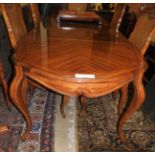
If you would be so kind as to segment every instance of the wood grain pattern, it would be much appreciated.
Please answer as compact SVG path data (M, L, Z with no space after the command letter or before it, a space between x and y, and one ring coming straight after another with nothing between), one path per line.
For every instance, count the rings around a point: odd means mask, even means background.
M69 24L61 25L53 18L48 18L44 24L41 23L39 27L22 38L16 49L16 53L14 56L14 61L16 68L16 75L11 86L11 95L17 106L24 115L28 125L28 129L26 133L27 134L31 127L31 120L24 102L23 102L21 94L22 90L22 79L28 78L38 83L47 88L67 96L83 96L93 98L107 94L119 89L130 82L136 82L135 87L141 87L136 89L137 94L143 93L141 83L139 82L142 78L142 73L146 65L145 61L137 48L118 32L110 31L110 26L105 22L102 27L92 24L89 25L85 24ZM124 120L119 122L119 135L122 137L121 129L125 118L122 119ZM141 104L143 97L139 95L138 100L132 104ZM84 76L82 78L78 78L76 74ZM138 82L134 81L138 75Z

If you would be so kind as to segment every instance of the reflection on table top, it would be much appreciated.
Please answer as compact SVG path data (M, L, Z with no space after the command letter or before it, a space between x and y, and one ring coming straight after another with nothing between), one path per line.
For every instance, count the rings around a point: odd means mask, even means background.
M45 21L45 24L41 23L39 28L30 32L30 33L24 36L18 44L16 51L15 60L23 64L28 65L32 67L52 74L58 76L65 78L74 79L77 74L91 75L95 78L107 78L134 70L140 67L140 63L143 62L139 52L130 42L124 38L122 34L112 31L106 21L102 26L95 24L62 23L56 23L56 19L50 18Z
M89 22L95 22L99 24L102 24L102 18L94 12L90 11L79 12L79 11L62 10L61 10L58 15L57 17L57 21L60 22L63 20L64 22L64 20L67 21L65 20L70 21L76 21L80 22L78 21Z

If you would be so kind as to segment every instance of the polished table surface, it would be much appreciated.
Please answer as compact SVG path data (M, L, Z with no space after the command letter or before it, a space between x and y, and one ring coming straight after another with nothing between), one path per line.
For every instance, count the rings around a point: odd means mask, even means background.
M23 114L24 115L28 125L27 134L31 129L31 123L29 115L24 102L20 96L23 94L20 94L22 87L23 83L26 78L29 78L48 88L64 95L73 96L78 96L82 95L88 97L95 97L107 94L118 89L131 82L135 82L135 85L138 96L135 106L143 101L144 95L143 87L141 82L143 73L146 67L144 60L137 48L128 41L121 33L113 31L104 20L102 25L81 23L57 23L55 18L48 18L36 29L25 35L18 43L14 57L14 61L16 69L16 74L11 86L11 96L16 105ZM121 129L124 122L124 117L123 120L120 124ZM136 87L137 84L140 87ZM134 109L132 112L138 108Z
M80 82L87 81L94 81L97 79L103 80L107 80L108 78L116 76L136 69L140 66L141 60L140 54L136 48L131 44L119 33L114 32L109 30L107 24L102 27L95 24L91 25L83 24L83 25L65 24L65 26L56 25L54 19L46 28L41 24L39 31L32 31L21 40L16 49L16 60L23 63L40 70L47 72L59 79L70 81L76 81ZM95 75L95 78L91 79L82 79L76 78L75 74L88 74Z

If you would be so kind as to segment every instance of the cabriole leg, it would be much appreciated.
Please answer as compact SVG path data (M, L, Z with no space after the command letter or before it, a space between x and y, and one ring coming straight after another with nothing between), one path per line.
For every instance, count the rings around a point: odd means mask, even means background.
M118 115L120 115L122 113L123 109L123 107L125 103L127 100L128 89L128 85L123 86L120 90L121 90L121 95L120 100L118 104Z
M126 121L133 113L139 109L139 108L143 103L145 98L145 94L143 84L142 82L143 76L145 69L141 69L143 70L140 70L138 74L136 76L133 82L134 86L134 94L133 99L130 105L129 105L124 113L123 115L122 113L122 115L118 122L118 129L117 127L119 136L121 138L122 142L125 142L125 139L123 134L122 131L123 126Z
M22 90L23 88L24 75L23 72L22 67L18 65L16 65L15 70L15 76L11 84L10 90L10 94L13 102L22 114L23 115L25 119L27 124L27 128L22 137L23 140L26 140L28 137L30 130L31 132L32 126L32 122L28 111L26 102L24 102L23 97L24 96L22 96L24 91Z

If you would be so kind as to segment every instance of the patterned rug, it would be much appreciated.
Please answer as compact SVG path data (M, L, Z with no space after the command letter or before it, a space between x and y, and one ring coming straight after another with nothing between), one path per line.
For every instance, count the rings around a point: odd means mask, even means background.
M77 124L78 150L81 151L94 151L92 152L101 151L155 151L155 124L154 124L145 118L143 112L140 110L133 115L127 122L124 127L124 132L127 140L125 144L122 144L118 137L116 130L116 125L118 117L117 114L117 106L119 98L119 94L114 102L112 98L111 94L106 96L87 100L87 115L82 117L78 116ZM25 128L25 124L21 115L14 107L11 112L8 111L5 105L1 90L0 91L0 97L1 101L0 106L0 123L4 123L10 125L10 133L6 134L0 136L0 151L3 152L30 152L34 151L36 152L40 151L49 152L54 151L54 125L56 109L55 107L56 103L56 94L38 89L36 89L33 95L29 100L29 109L32 119L33 124L33 128L29 138L26 142L22 142L20 136L23 132ZM80 111L80 108L77 109Z
M10 130L9 133L0 136L0 151L5 152L16 152L14 151L23 152L28 152L36 151L34 152L41 151L53 151L53 124L54 118L53 120L54 112L54 107L55 97L54 93L50 93L47 91L36 89L34 93L32 98L30 98L29 103L29 109L31 116L33 124L32 131L29 138L26 142L21 141L20 139L21 139L20 135L22 134L25 129L25 123L24 123L22 115L18 112L16 108L12 107L14 108L9 112L6 107L4 101L2 94L1 92L0 94L1 103L0 106L0 123L8 124L10 126Z
M116 151L114 152L121 151L155 151L155 124L154 124L145 118L143 112L140 110L134 113L124 126L124 132L126 139L126 143L122 144L120 140L118 139L118 135L116 131L116 126L118 118L117 111L117 106L119 98L119 94L114 102L113 98L112 100L112 96L111 94L106 96L97 98L95 99L88 99L87 102L87 112L86 117L79 117L78 122L78 127L79 147L79 151Z

